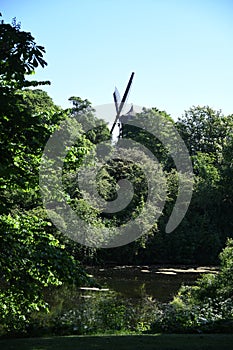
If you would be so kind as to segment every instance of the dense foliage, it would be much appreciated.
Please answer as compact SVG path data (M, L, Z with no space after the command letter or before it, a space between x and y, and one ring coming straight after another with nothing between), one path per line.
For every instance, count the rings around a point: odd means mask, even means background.
M109 149L116 153L114 158L101 168L96 179L98 192L108 202L116 199L120 180L127 179L133 184L134 194L129 206L117 213L103 214L100 207L88 203L78 184L78 169L87 155L86 168L97 160L98 142L110 140L109 131L105 123L96 119L90 102L74 96L70 98L72 108L65 110L55 105L47 93L37 87L50 82L38 82L30 79L38 66L45 67L44 48L36 44L31 34L21 30L15 19L11 25L0 21L0 141L1 149L0 172L0 243L1 247L0 266L0 320L2 332L25 330L33 312L49 307L43 297L44 289L66 283L78 285L91 283L79 262L88 263L145 264L216 264L221 263L221 273L216 276L204 276L194 289L184 288L162 316L163 325L167 316L170 323L175 311L175 325L179 324L178 317L187 317L187 328L216 317L221 319L232 316L232 240L228 241L227 248L218 256L233 231L232 211L233 207L233 166L232 161L233 141L232 137L233 115L224 116L221 111L216 111L207 106L193 106L176 122L164 111L145 108L134 117L142 123L141 128L131 126L125 127L123 135L143 145L158 158L160 165L152 168L147 156L129 148L124 150L123 158L142 159L136 165L117 156L121 140L116 147L109 142ZM65 236L55 228L43 208L39 185L39 168L44 147L51 134L60 128L63 121L67 121L69 130L78 125L79 137L67 151L62 174L63 188L57 188L57 199L65 189L68 204L87 222L95 228L95 240L101 240L102 228L123 225L132 217L137 217L145 206L148 193L147 179L143 172L145 165L151 175L156 171L154 197L159 199L166 181L167 187L165 207L159 219L146 234L130 244L118 248L100 249L83 246ZM166 127L169 123L178 130L190 153L195 176L192 200L185 218L173 233L166 233L165 228L177 197L180 175L168 150L159 139L144 130L160 130L166 139L172 138L172 128ZM124 304L119 310L119 323L125 318L126 308ZM99 300L102 308L107 307L107 301ZM56 173L50 173L50 183L56 178ZM138 325L145 322L144 318L134 325L136 330ZM183 173L183 181L189 181L188 175ZM90 176L87 170L86 179L87 184ZM154 207L154 212L159 213L160 208ZM104 325L111 321L106 319Z
M193 286L183 285L171 302L163 303L145 295L139 299L134 297L125 296L110 290L82 290L81 292L74 288L61 287L55 291L47 291L46 300L51 307L50 313L46 314L42 312L33 312L26 330L28 335L39 336L51 334L56 335L109 333L113 334L132 333L212 333L232 333L233 317L232 291L233 242L232 238L220 254L220 267L218 272L201 275Z
M136 263L153 264L160 263L183 264L218 264L218 254L225 245L227 237L232 237L232 147L232 137L233 115L225 116L219 111L215 111L207 106L202 107L198 106L190 108L177 122L173 122L186 144L191 156L194 174L194 188L191 203L185 217L179 226L170 234L165 233L165 227L174 205L177 196L178 186L178 174L173 162L167 150L156 137L152 136L143 129L127 126L124 131L127 136L144 145L154 153L159 160L166 175L167 187L167 196L166 203L163 213L158 222L152 229L147 239L141 244L134 242L122 248L106 251L100 251L99 256L103 259L127 264ZM158 121L153 122L158 115L170 121L170 117L165 112L155 109L149 110L145 109L134 117L151 128L162 128ZM169 139L170 128L164 128L163 132Z
M233 318L233 303L232 299L233 293L233 280L232 276L233 262L233 240L229 239L226 246L219 256L220 262L220 271L216 274L206 274L201 276L198 280L195 286L182 286L172 302L160 309L160 317L156 316L150 331L159 332L159 331L176 332L232 332Z
M81 293L75 290L65 288L59 290L55 295L53 292L53 299L48 295L48 300L52 305L50 314L34 313L28 326L28 333L34 336L40 336L48 334L58 335L77 334L114 333L141 333L149 329L151 324L158 309L157 303L150 299L146 298L136 301L132 298L124 298L111 291L103 291L99 292L93 291L84 291Z
M42 90L29 90L28 86L36 86L44 83L26 80L26 76L33 73L39 63L43 68L46 64L43 58L44 48L36 45L30 33L23 32L15 21L10 25L1 21L0 26L0 141L1 145L0 182L1 191L0 200L0 243L1 247L0 266L1 271L0 288L0 320L2 332L15 331L24 329L32 311L47 307L42 295L43 289L50 285L56 286L65 282L79 284L88 283L88 279L86 274L75 259L66 251L63 242L59 241L54 228L47 218L43 210L39 193L39 186L38 171L42 152L47 139L54 129L58 127L59 121L65 118L65 113L55 106L50 97Z

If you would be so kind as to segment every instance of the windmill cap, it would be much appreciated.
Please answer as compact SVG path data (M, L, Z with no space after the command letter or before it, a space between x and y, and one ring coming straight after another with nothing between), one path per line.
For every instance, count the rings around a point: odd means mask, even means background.
M126 123L133 118L136 114L136 112L134 110L133 105L132 105L129 111L125 114L119 117L120 122L122 123Z

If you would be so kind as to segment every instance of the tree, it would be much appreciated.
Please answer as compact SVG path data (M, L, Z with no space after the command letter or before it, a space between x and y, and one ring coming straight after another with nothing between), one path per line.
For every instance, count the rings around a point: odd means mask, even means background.
M43 309L48 311L48 305L43 298L43 290L49 286L60 286L65 282L71 284L76 283L76 285L85 284L89 282L87 276L79 263L66 252L65 247L54 236L54 229L51 223L46 217L42 209L36 209L23 213L2 215L0 221L0 232L1 250L0 261L1 277L0 300L0 322L1 324L0 333L25 331L32 312L38 311Z
M195 285L191 286L182 286L169 304L161 306L154 323L151 328L152 332L187 333L187 332L216 333L232 333L233 313L233 304L232 300L233 280L232 276L233 262L233 240L229 239L226 243L225 247L219 255L220 265L219 272L214 274L213 273L203 274L199 277Z
M172 118L165 111L161 111L156 108L146 109L148 108L143 108L142 112L136 114L133 119L128 121L128 124L124 124L124 131L123 138L129 138L143 145L153 153L164 167L166 169L174 166L172 159L168 152L171 145L169 142L169 138L171 143L174 142L174 137L175 137L173 128L174 122ZM167 140L167 144L163 143L159 136L163 136Z
M98 175L98 188L101 195L106 201L110 201L109 208L115 202L115 211L108 211L99 215L105 224L109 226L125 228L125 235L133 236L136 232L136 227L132 233L130 221L139 219L138 224L140 228L139 233L145 233L141 236L137 235L132 243L119 247L98 252L99 258L126 264L144 262L139 255L140 250L145 252L147 242L157 227L157 218L161 213L164 197L166 196L165 189L165 178L163 176L161 167L157 164L145 153L135 147L128 148L120 141L111 160L102 168ZM128 188L122 180L131 183ZM108 203L105 207L108 208Z
M221 226L224 242L227 237L233 237L233 222L232 218L233 202L233 163L232 159L233 149L233 140L232 135L228 137L226 144L223 149L223 160L221 165L220 174L220 179L221 201L221 213L219 219L221 222ZM233 118L232 114L229 118Z
M46 50L41 46L37 46L31 34L20 30L20 26L14 19L12 24L5 24L3 20L0 23L0 118L1 122L0 127L0 143L2 151L2 155L0 165L0 185L3 192L1 196L1 207L0 212L7 212L10 206L18 203L18 190L20 186L22 195L30 191L30 183L35 176L34 170L39 161L38 157L45 141L49 134L51 126L57 120L55 114L55 107L50 98L49 103L43 111L38 102L40 94L40 101L47 104L49 97L45 102L46 93L38 90L32 91L22 89L26 87L48 84L51 82L47 82L27 81L26 76L33 74L36 67L40 65L43 67L47 65L43 58L43 54Z
M17 24L15 18L11 24L7 24L2 20L0 23L0 81L1 93L9 93L9 90L19 89L23 87L50 84L50 82L27 81L25 77L34 73L34 69L40 65L44 68L47 64L43 58L45 51L44 46L37 46L31 33L22 31L20 29L20 24Z
M86 99L82 101L81 97L73 96L68 99L72 102L73 106L70 112L71 116L75 118L81 124L83 128L86 132L85 134L86 138L92 142L93 144L97 144L101 142L110 140L110 133L106 123L104 120L96 118L94 113L95 111L92 106L90 101Z
M211 154L215 156L217 162L221 162L222 158L222 152L223 148L226 143L228 137L231 135L233 123L233 119L225 116L220 111L216 111L207 106L202 107L198 106L197 107L193 107L186 111L184 116L177 121L176 125L189 151L190 155L195 155L199 152Z
M185 297L187 296L186 292L186 288L181 288L179 295L182 299L182 295L188 302L199 304L203 304L210 299L227 299L232 297L233 283L233 246L233 239L228 239L224 248L219 255L220 265L219 269L219 273L215 274L209 274L201 275L197 282L197 285L187 289L189 290L187 300Z
M0 115L1 119L0 130L0 141L2 152L2 156L0 162L1 169L0 180L2 191L0 196L2 205L1 204L0 213L7 213L10 208L14 208L18 206L27 209L39 204L40 200L39 195L38 170L41 156L44 146L49 136L61 119L65 117L65 113L55 106L53 102L45 92L41 90L33 90L26 89L22 90L17 90L12 94L6 96L7 106L0 106Z
M43 299L43 288L50 285L57 286L65 282L79 284L88 282L87 276L80 266L78 261L68 254L63 245L56 237L56 229L47 218L41 206L41 200L39 194L38 170L43 149L46 142L51 133L58 127L59 121L67 117L67 113L56 107L49 96L41 90L28 90L29 86L36 86L45 83L26 80L26 75L31 74L38 65L45 66L46 64L43 58L44 48L36 45L30 33L22 32L15 21L10 25L1 21L0 26L0 134L2 153L0 164L0 185L1 189L0 206L0 244L1 248L0 265L1 274L0 295L0 308L2 331L6 332L24 329L32 311L48 307Z

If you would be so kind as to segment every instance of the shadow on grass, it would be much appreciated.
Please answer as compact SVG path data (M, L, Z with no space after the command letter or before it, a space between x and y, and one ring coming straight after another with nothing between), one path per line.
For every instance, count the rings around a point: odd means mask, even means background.
M187 350L202 350L206 349L211 350L233 350L233 334L207 334L203 335L185 334L170 334L162 335L158 334L156 335L127 335L117 336L113 335L93 336L66 336L62 337L40 338L7 339L0 339L0 349L3 350L80 350L120 350L145 350L150 349L157 350Z

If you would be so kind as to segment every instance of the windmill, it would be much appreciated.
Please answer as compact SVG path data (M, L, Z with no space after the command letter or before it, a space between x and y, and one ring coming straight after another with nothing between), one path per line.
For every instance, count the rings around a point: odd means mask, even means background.
M116 115L115 120L113 124L111 129L110 134L112 134L117 122L118 122L120 129L119 137L123 135L123 127L124 121L126 122L130 113L132 114L133 112L133 107L131 107L130 111L126 114L125 115L121 115L121 113L126 102L133 79L134 75L134 73L133 71L129 80L122 99L120 101L120 95L117 89L115 88L113 95L116 111Z

